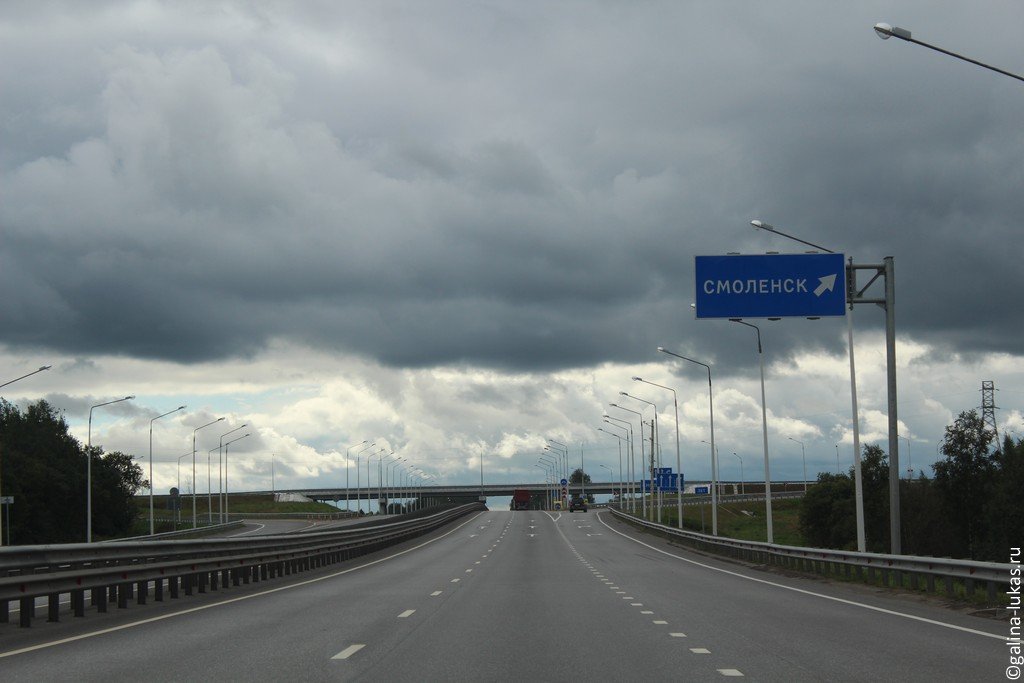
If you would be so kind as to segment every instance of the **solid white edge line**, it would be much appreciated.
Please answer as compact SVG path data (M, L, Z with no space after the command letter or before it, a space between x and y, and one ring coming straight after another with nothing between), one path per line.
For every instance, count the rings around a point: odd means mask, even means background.
M296 583L278 587L252 594L237 597L168 614L158 616L71 637L5 652L0 652L0 659L106 634L205 610L307 585L333 578L378 564L411 552L451 535L483 513L479 512L464 523L443 534L418 545L388 556L348 569Z
M599 513L598 518L608 529L627 539L660 553L691 564L751 581L799 593L877 612L960 631L1005 641L1005 636L986 632L913 615L899 612L854 601L781 584L709 565L676 555L650 545L623 533L608 525Z

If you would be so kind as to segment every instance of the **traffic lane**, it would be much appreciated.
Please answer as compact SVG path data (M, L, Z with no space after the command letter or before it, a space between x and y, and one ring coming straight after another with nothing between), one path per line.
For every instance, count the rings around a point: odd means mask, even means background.
M402 614L422 603L428 607L434 592L447 588L453 566L461 567L502 533L493 521L475 518L462 520L431 536L351 563L349 568L308 579L309 573L297 575L296 583L263 582L255 590L222 592L226 599L199 600L205 604L193 606L192 599L180 602L178 609L139 619L123 619L113 626L122 630L4 658L0 667L13 676L61 680L93 680L126 678L144 670L153 680L177 680L212 676L293 679L297 672L318 672L323 676L335 676L336 663L330 658L347 648L356 635L365 643L391 634ZM91 628L81 619L78 635L111 627L110 621Z
M927 680L976 677L979 671L1000 672L1006 664L999 623L973 617L935 605L935 601L899 595L854 584L843 584L758 570L693 553L613 519L609 513L600 513L604 536L588 536L576 529L578 546L604 571L623 582L669 620L684 625L688 640L710 643L709 651L729 653L729 660L743 661L743 673L760 677L858 680L881 679ZM643 542L642 546L619 535L617 531Z
M652 623L590 568L560 528L568 516L526 511L510 513L514 522L491 561L446 602L445 608L421 620L421 629L378 656L358 662L357 678L377 677L386 680L472 680L476 681L535 680L705 680L723 675L705 662L691 656L680 639L673 637L665 626Z

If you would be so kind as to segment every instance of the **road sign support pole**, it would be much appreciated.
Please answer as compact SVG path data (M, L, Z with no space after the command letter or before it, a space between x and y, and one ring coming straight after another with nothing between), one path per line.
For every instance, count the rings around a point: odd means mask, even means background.
M847 323L851 389L853 453L854 469L857 546L859 552L866 552L866 543L864 517L863 488L860 449L859 426L859 415L855 363L853 328L853 302L856 282L852 256L849 260L848 289L848 300Z
M882 307L886 312L886 353L888 420L890 531L890 554L901 554L901 529L899 475L897 392L895 341L895 303L894 262L893 257L885 257L882 265L860 265L850 264L851 276L858 270L868 270L875 271L874 277L862 288L858 290L855 282L850 291L850 304L865 303L873 303ZM880 277L884 277L884 298L863 298L864 292ZM861 460L858 452L856 463Z
M891 554L897 555L901 554L901 523L900 510L898 434L895 331L894 294L894 269L892 257L884 257L885 289L887 371L889 462L890 516Z

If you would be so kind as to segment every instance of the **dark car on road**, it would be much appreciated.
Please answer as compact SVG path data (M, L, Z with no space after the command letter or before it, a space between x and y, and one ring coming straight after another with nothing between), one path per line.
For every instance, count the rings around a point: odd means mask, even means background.
M574 496L571 500L569 506L569 511L573 512L577 510L581 510L585 513L588 509L587 500L581 496Z

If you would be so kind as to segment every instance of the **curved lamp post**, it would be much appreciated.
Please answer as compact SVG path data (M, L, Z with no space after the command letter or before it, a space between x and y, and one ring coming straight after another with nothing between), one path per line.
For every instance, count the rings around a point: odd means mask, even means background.
M733 452L733 455L739 459L741 468L741 482L740 495L743 495L745 490L744 487L745 482L744 467L744 463L741 455L740 457L737 452Z
M162 414L150 420L149 437L149 482L150 486L149 503L150 533L151 537L155 533L154 516L154 493L153 470L153 423L157 420L187 408L183 405L172 410Z
M652 423L653 427L650 463L650 471L652 495L652 506L657 499L657 522L661 523L661 510L663 502L663 493L660 486L657 486L655 474L655 462L660 467L661 463L660 454L660 436L658 424L658 410L655 403L632 395L627 392L619 391L620 395L630 398L650 406L654 409L654 414ZM654 495L657 488L657 496Z
M198 427L193 430L193 446L192 453L193 459L192 468L193 474L192 478L193 494L193 528L197 528L197 509L196 496L197 492L196 473L196 432L204 428L223 421L225 417L221 417Z
M852 438L854 469L855 507L858 551L865 552L866 548L860 448L859 427L859 416L855 362L853 328L853 303L849 302L847 316L848 349L851 384L851 404ZM887 373L891 400L889 408L890 420L890 454L898 458L898 448L894 449L892 443L896 427L895 388L895 366L887 351ZM769 224L759 220L751 220L751 225L756 229L769 232L827 253L835 253L834 251L781 231ZM898 519L898 481L897 486L890 489L890 508L897 511L895 519L896 533L892 533L892 523L890 528L891 536L899 546ZM887 338L892 336L889 318L889 308L887 304ZM849 266L853 266L852 256L849 260ZM890 277L886 275L887 290ZM893 353L895 341L893 337L892 345Z
M619 502L621 506L623 502L623 497L622 484L623 480L622 463L622 443L623 437L599 427L598 430L615 437L618 441L619 469ZM611 426L615 426L621 429L622 427L608 423Z
M4 387L43 371L49 370L52 366L50 365L45 365L36 370L19 377L6 382L0 385L0 388ZM3 515L2 513L4 506L0 503L0 547L3 547L3 534L2 529ZM0 487L0 495L2 495L2 487Z
M244 423L240 426L221 434L219 439L218 454L219 480L219 504L221 521L223 522L223 504L221 500L221 493L223 489L222 456L224 445L224 437L244 428L248 425ZM212 504L212 490L210 470L210 456L208 453L208 516L209 524L213 525Z
M349 498L350 492L349 484L350 454L351 448L364 444L368 441L364 439L364 440L345 448L346 450L346 512L350 512L350 502ZM357 466L357 475L358 473L358 464Z
M645 458L644 451L643 422L642 413L620 405L615 403L610 403L609 406L637 415L640 423L641 442L641 464ZM647 506L646 495L640 491L642 517L647 518ZM634 484L634 497L636 494L636 484ZM632 433L631 423L627 423L630 425L630 432ZM633 511L635 514L635 502ZM637 466L634 461L634 468ZM635 445L635 436L633 441ZM610 419L615 419L610 417Z
M631 422L617 418L604 413L605 422L610 420L625 426L623 428L627 430L627 465L626 470L630 475L627 484L627 491L630 496L630 511L635 514L635 500L636 496L635 485L636 475L635 468L634 437ZM613 426L621 426L617 424Z
M249 432L228 442L223 444L224 462L224 506L222 518L222 522L227 522L228 520L229 509L228 496L228 456L230 444L234 443L251 435Z
M90 407L88 423L87 462L87 543L92 543L92 511L91 480L91 463L92 459L91 444L91 434L92 412L96 408L134 399L135 395L130 395L122 398L94 405Z
M794 439L790 437L787 437L788 440L798 443L801 447L803 470L804 490L806 494L807 488L807 479L806 464L804 442Z
M763 352L760 330L758 326L737 318L729 318L730 321L755 329L757 342L760 373L762 420L763 454L764 462L765 491L767 532L767 543L774 543L773 531L772 496L769 455L768 446L768 436L766 410L766 403Z
M658 384L648 381L634 375L633 380L671 391L673 396L675 415L677 463L677 503L678 529L683 529L682 494L683 486L681 462L680 441L680 430L677 394L675 390L670 387Z
M663 347L657 347L658 351L679 359L704 367L707 370L709 390L709 405L712 471L712 529L713 535L717 536L717 485L718 477L717 454L715 446L714 420L713 417L713 399L711 367L707 364L695 360L669 351Z
M907 42L917 44L932 50L981 67L1011 78L1024 82L1024 77L998 68L979 61L913 38L910 30L897 27L884 23L877 23L874 27L874 31L880 39L885 40L894 37Z

